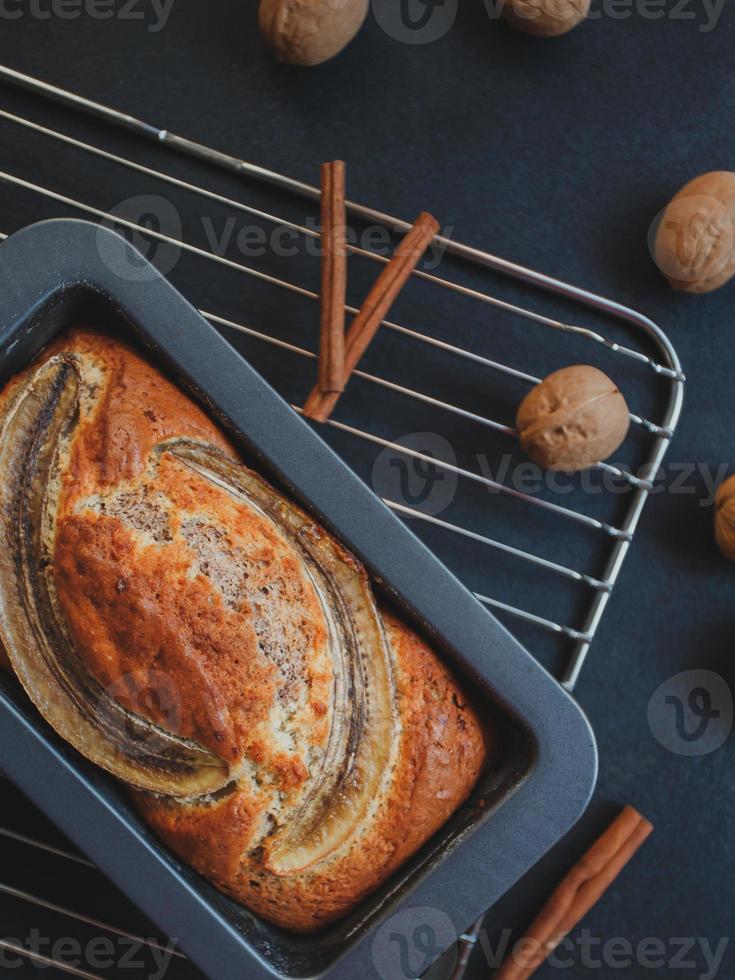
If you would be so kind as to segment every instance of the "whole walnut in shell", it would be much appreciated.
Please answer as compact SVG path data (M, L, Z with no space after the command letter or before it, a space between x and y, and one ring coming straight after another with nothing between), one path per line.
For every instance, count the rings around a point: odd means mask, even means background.
M685 186L673 199L664 212L657 230L654 252L655 261L673 288L692 293L705 293L716 289L728 282L735 274L735 172L717 171L700 176Z
M599 370L591 366L577 365L564 368L550 375L533 389L522 402L517 415L517 423L522 447L532 460L546 469L571 472L586 469L614 453L624 441L630 425L629 409L624 398L612 380Z
M518 29L536 36L550 37L565 34L586 19L590 10L591 0L506 0L503 9L503 15L506 21Z
M325 62L335 56L355 37L365 20L369 9L369 0L260 0L259 19L261 30L279 61L297 65L312 66Z
M735 475L725 481L718 489L715 502L715 535L718 546L723 555L731 561L735 561Z

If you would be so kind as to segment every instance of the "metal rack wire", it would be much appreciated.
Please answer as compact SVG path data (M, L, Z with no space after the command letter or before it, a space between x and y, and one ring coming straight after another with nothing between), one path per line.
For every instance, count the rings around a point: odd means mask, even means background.
M663 410L652 419L649 412L631 413L632 429L647 441L643 464L635 469L599 462L599 470L627 486L626 507L621 519L609 520L520 489L481 471L416 450L369 428L332 418L326 425L342 436L452 475L464 483L478 485L565 524L569 532L590 532L606 543L606 556L597 569L577 568L468 525L408 506L404 500L384 500L402 518L435 532L461 537L518 563L517 575L531 567L584 593L587 610L577 623L569 623L490 595L491 587L475 588L475 594L486 606L523 624L556 636L571 648L561 681L572 692L579 678L679 420L685 379L675 350L662 330L646 316L618 303L441 235L436 241L446 255L460 263L483 270L576 306L590 318L604 318L616 331L615 337L585 324L571 323L550 311L536 309L483 288L423 269L416 270L415 280L480 304L516 321L530 323L580 341L616 359L619 370L641 367L663 389ZM285 193L316 200L320 193L316 187L193 142L171 132L0 65L0 79L129 132L132 145L139 136L175 153L188 155L248 181L261 180ZM307 238L318 239L319 229L211 189L135 159L137 148L124 155L22 115L0 108L0 122L54 146L119 167L162 185ZM234 259L118 216L113 218L78 191L72 196L32 179L32 175L0 171L0 183L38 198L73 214L80 214L170 246L210 267L217 266L313 303L319 299L317 291L249 263ZM533 372L463 346L432 331L388 319L382 326L408 344L419 346L530 387L541 379ZM360 382L412 401L452 420L471 423L508 441L517 438L513 426L428 392L361 369L355 373ZM315 359L315 351L216 312L200 311L216 327L280 349L307 361ZM363 205L349 203L350 215L400 233L409 227L407 222ZM349 245L354 257L381 264L388 259L372 249ZM631 343L616 339L619 330L632 331L638 340ZM0 236L3 240L12 229L4 228Z
M101 913L87 914L70 907L72 901L67 898L65 905L38 894L38 884L22 888L3 882L0 886L0 899L11 900L15 905L37 909L40 915L50 915L54 918L69 922L70 927L89 931L96 937L109 937L111 941L124 942L126 946L150 953L154 952L164 954L174 963L188 963L187 957L171 943L167 945L155 938L112 924L104 919ZM98 876L100 892L105 886L104 879L93 864L75 850L42 839L43 829L26 833L7 827L0 827L0 852L3 856L4 878L8 873L9 856L11 849L15 859L22 858L22 867L31 866L34 861L41 862L45 868L50 862L55 877L60 881L68 882L70 877L80 872L88 874L92 883ZM45 955L39 948L29 949L23 946L21 940L4 936L0 937L0 952L24 960L33 966L41 968L53 967L65 973L94 980L105 980L98 974L71 962L65 962L51 955Z

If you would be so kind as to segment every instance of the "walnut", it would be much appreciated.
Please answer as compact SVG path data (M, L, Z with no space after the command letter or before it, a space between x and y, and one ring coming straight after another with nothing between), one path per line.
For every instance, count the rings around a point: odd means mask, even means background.
M522 447L534 462L547 469L572 472L585 469L607 458L618 449L626 437L630 422L628 406L613 381L593 366L576 365L564 368L550 375L528 394L519 408L517 422Z
M655 261L673 288L692 293L705 293L716 289L728 282L735 274L735 172L719 171L702 175L689 183L674 197L663 214L656 235L654 253Z
M503 15L506 21L518 29L530 34L547 37L565 34L586 19L590 11L591 0L506 0L503 9Z
M369 0L260 0L259 19L261 30L279 61L298 65L311 66L324 62L336 55L356 36L366 17L369 7Z
M731 476L718 489L715 502L715 535L718 546L723 555L731 561L735 561L735 476Z

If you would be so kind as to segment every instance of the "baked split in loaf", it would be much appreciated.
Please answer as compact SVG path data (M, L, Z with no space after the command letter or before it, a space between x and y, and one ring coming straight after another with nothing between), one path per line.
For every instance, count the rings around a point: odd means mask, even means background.
M472 791L484 763L486 746L481 724L458 684L420 637L387 611L377 609L365 572L356 560L300 510L240 463L234 448L204 412L126 345L93 331L76 330L59 339L34 366L10 383L0 398L6 461L16 480L1 499L7 547L41 569L23 585L6 561L0 569L0 595L5 613L1 636L19 677L49 723L90 758L130 783L137 808L172 850L226 892L269 921L305 933L342 917L433 835ZM34 659L23 649L35 614L50 642ZM15 602L10 580L34 596L31 613ZM15 508L23 487L30 504L22 521ZM139 740L132 751L125 730Z

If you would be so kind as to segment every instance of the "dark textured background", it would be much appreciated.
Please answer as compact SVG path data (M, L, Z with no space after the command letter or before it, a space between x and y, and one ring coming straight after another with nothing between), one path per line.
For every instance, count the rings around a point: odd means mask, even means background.
M663 325L679 352L689 379L684 419L670 455L673 462L732 464L732 286L710 297L692 298L672 294L649 259L646 240L650 222L682 182L705 170L735 167L735 14L731 6L709 33L701 2L688 5L698 19L600 18L559 41L537 42L489 20L482 3L463 3L453 29L437 43L412 47L389 38L372 18L347 53L313 72L275 66L255 29L255 2L176 0L169 24L154 34L145 21L0 18L0 61L130 111L191 137L313 182L322 159L346 158L352 197L407 217L427 208L456 229L456 237L635 305ZM658 827L649 843L583 925L596 938L661 938L672 956L674 937L707 937L713 945L733 934L732 740L714 754L689 760L667 753L651 736L646 717L647 702L662 680L691 667L713 668L732 683L733 573L714 549L700 477L687 496L664 492L651 501L576 695L594 724L600 745L601 775L595 802L579 827L490 914L490 936L525 925L543 897L622 803L632 803ZM583 358L606 364L634 403L655 415L662 395L647 372L575 343L413 285L395 317L538 373ZM103 208L161 187L107 164L102 165L3 123L0 127L1 167ZM198 305L306 345L314 344L314 309L199 261L183 259L171 277ZM415 350L394 336L385 336L369 355L370 368L510 422L520 390L480 369ZM0 105L218 189L304 219L304 203L226 178L2 87ZM426 538L475 587L579 626L585 606L547 589L545 577L516 570L488 552L432 532ZM22 846L1 843L2 880L132 929L145 928L113 891L87 876L31 861ZM469 489L448 516L484 531L501 524L510 538L600 574L603 553L580 551L577 534ZM427 429L443 432L462 460L486 449L485 434L356 386L341 408L342 417L393 437ZM0 896L0 934L24 937L33 926L53 936L82 934L63 920ZM74 212L0 184L0 231L9 232L36 218ZM299 364L242 341L240 346L283 392L302 398L312 377ZM221 229L227 210L175 193L188 239L204 245L203 215ZM11 791L3 789L3 825L50 833ZM697 966L591 970L599 976L698 976L706 972L700 953ZM304 259L264 259L262 268L317 286L317 268ZM369 478L373 454L332 433L332 441ZM551 667L558 667L558 651L537 631L523 629L522 638ZM454 270L469 282L506 289L490 277ZM351 279L357 299L373 272L368 268ZM735 951L730 950L718 976L735 976ZM467 976L489 975L480 952ZM539 295L526 294L534 308L559 309ZM598 514L602 501L585 501L576 490L574 501ZM177 963L169 976L194 977L194 971ZM566 312L580 323L589 319L583 311ZM539 977L564 975L546 966ZM565 975L587 974L579 963Z

